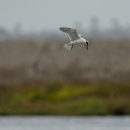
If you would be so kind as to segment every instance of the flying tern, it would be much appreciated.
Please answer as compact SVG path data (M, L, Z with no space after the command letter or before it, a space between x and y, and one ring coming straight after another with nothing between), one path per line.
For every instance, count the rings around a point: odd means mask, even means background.
M82 43L86 45L86 49L88 50L88 46L89 42L84 38L80 35L82 34L78 34L76 29L67 27L60 27L59 29L63 32L64 32L68 35L70 42L64 45L65 48L69 50L73 50L72 49L74 45Z

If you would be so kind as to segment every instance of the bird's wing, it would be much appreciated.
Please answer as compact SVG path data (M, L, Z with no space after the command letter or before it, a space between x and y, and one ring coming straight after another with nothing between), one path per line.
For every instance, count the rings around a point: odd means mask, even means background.
M60 27L59 29L64 32L67 33L70 39L70 40L74 41L72 40L78 40L76 39L80 38L76 30L76 29L65 27Z

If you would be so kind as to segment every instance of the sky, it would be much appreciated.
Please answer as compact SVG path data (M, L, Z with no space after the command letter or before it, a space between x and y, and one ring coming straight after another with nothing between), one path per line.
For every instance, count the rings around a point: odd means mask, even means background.
M130 24L130 0L0 0L0 27L4 27L9 29L13 29L16 23L20 23L21 24L24 31L35 30L35 31L39 31L44 29L47 30L54 30L60 27L61 26L66 26L71 27L72 25L73 27L76 22L80 23L85 27L89 27L90 25L90 20L92 17L96 17L99 19L100 27L106 28L110 26L112 22L110 22L112 18L117 18L120 22L122 25L126 25Z

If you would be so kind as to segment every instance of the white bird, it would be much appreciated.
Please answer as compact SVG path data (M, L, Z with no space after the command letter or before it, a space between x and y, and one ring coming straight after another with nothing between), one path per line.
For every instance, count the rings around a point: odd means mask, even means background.
M67 34L69 38L70 42L64 45L65 48L69 50L72 50L73 46L77 44L82 43L86 45L86 49L88 50L88 44L89 42L80 35L82 34L78 34L76 30L77 29L65 27L60 27L59 29Z

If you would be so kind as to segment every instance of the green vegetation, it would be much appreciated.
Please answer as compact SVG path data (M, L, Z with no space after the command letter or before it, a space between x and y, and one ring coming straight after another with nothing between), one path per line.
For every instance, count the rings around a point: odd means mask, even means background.
M0 85L0 114L3 115L123 115L130 114L130 84L116 83L91 83L87 85L78 85L68 84L52 83L47 85L41 84L28 84L9 86Z

